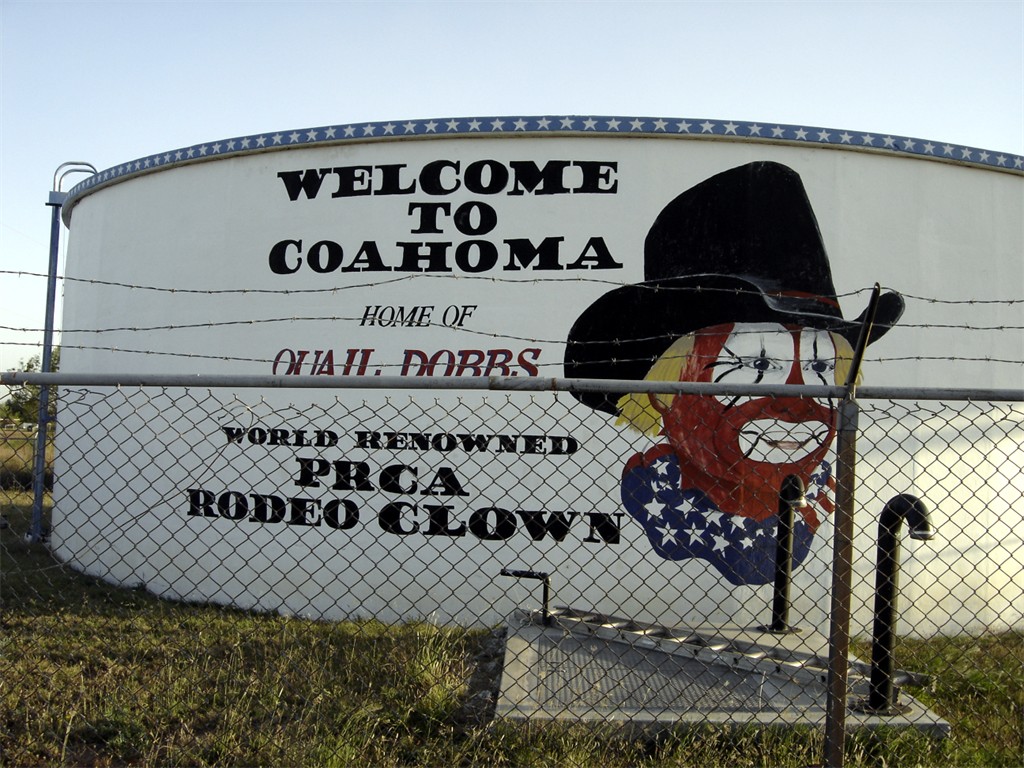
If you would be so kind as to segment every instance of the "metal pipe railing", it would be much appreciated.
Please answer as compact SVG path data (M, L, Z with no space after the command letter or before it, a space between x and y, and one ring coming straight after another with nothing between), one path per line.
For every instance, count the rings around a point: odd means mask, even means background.
M526 377L496 377L325 376L211 374L117 373L80 372L40 373L20 371L0 371L0 384L11 386L29 385L68 386L153 387L260 388L275 389L377 389L471 391L568 391L620 393L624 391L664 394L686 394L716 396L745 396L751 393L750 385L674 382ZM859 386L856 392L858 400L987 401L1024 402L1024 389L889 387ZM758 397L803 397L842 400L848 391L845 387L816 385L771 385L757 384Z
M539 580L543 581L542 602L542 618L544 626L550 626L552 622L549 600L550 600L550 574L545 572L540 572L528 570L501 569L500 574L506 576Z

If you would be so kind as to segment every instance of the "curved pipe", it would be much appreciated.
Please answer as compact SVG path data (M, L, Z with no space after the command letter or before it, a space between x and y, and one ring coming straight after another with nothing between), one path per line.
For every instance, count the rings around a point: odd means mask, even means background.
M900 494L889 501L882 511L879 522L870 687L868 710L880 713L891 713L898 709L893 686L897 590L899 573L900 541L899 537L904 520L908 524L910 538L929 541L936 536L928 511L923 501L911 494Z
M53 182L53 192L61 192L61 184L64 178L73 173L90 173L94 175L98 172L94 165L90 163L82 161L70 161L60 164L55 171Z

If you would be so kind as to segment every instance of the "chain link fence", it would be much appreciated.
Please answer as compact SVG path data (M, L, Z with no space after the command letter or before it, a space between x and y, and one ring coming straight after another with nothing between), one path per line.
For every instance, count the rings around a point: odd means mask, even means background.
M858 420L844 424L835 389L764 397L764 390L642 383L631 423L584 407L558 381L531 382L554 391L248 389L198 381L193 386L96 386L63 373L45 506L32 513L32 435L18 423L3 427L0 680L4 764L563 764L804 765L820 762L1024 765L1024 406L1002 393L860 392ZM729 426L739 451L714 441Z

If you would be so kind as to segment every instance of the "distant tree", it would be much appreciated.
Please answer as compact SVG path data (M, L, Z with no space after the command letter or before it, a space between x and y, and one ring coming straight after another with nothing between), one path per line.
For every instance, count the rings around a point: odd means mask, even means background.
M10 395L0 406L0 419L20 423L36 423L38 419L40 389L38 385L27 384L17 388L13 388ZM38 372L41 367L41 355L36 355L23 362L21 370L27 372ZM51 421L56 417L57 389L51 386L49 395L48 412ZM54 347L51 358L51 371L58 372L60 363L60 347Z

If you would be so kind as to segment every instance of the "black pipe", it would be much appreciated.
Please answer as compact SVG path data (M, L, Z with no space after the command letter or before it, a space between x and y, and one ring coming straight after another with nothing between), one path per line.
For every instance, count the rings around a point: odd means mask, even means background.
M935 535L929 513L923 501L910 494L902 494L891 498L882 511L879 523L870 688L867 710L876 713L898 713L893 681L894 667L894 647L896 636L896 610L900 549L899 536L904 519L908 524L910 537L919 540L931 540Z
M806 507L805 488L801 479L794 475L788 475L782 482L779 497L779 520L777 528L777 535L775 565L775 578L772 611L772 621L768 628L770 632L785 633L793 631L789 624L790 590L792 567L795 508Z
M527 570L519 570L501 569L500 574L504 576L509 576L517 578L526 578L540 580L543 582L542 600L542 619L545 626L551 626L551 615L549 607L550 585L550 575L545 572L539 572Z

